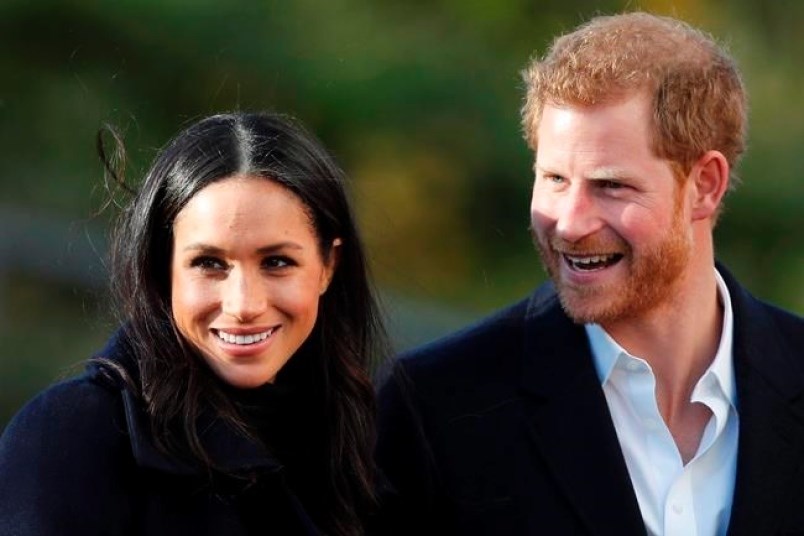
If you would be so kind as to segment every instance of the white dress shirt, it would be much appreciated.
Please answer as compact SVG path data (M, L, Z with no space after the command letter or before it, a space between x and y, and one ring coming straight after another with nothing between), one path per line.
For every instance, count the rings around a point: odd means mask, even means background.
M695 455L685 466L669 430L659 412L655 392L655 376L649 364L643 359L629 354L598 325L589 323L585 326L597 370L648 534L652 536L706 536L725 535L730 517L737 457L738 419L732 355L732 313L729 292L720 275L716 272L719 296L724 312L720 342L713 361L694 387L690 401L705 404L712 412Z

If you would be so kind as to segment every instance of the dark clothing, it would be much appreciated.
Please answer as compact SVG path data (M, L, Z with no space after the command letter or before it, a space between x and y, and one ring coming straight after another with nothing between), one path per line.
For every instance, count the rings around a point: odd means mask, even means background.
M381 391L378 463L397 492L386 499L385 518L386 534L535 535L645 535L645 529L583 327L574 323L564 314L552 285L547 284L527 299L470 328L405 355ZM733 354L738 397L739 427L737 473L729 535L804 534L804 320L753 298L720 266L731 295L734 315Z
M93 362L81 376L50 387L26 405L9 424L0 441L0 532L3 536L54 535L246 535L251 534L314 535L320 532L288 483L287 471L260 441L250 440L220 420L212 420L203 427L201 440L213 460L231 476L213 473L167 456L156 449L140 400L113 374ZM131 362L125 336L117 335L99 356L129 367ZM285 395L265 392L249 396L274 397ZM275 424L277 419L265 416L264 423ZM292 450L286 441L280 449Z

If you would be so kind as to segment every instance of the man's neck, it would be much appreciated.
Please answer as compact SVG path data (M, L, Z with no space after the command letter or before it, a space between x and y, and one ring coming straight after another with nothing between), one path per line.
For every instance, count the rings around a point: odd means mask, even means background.
M670 302L655 308L638 317L603 325L607 333L631 354L643 358L650 364L656 375L671 384L694 382L700 377L714 358L720 338L723 314L722 306L719 301L714 269L711 273L692 286L695 290L679 290ZM684 299L685 295L694 296L690 299Z
M649 363L656 379L656 399L659 410L675 439L681 455L685 462L694 455L710 414L702 405L690 403L693 388L715 358L720 339L723 321L723 307L719 299L714 267L710 266L685 273L670 301L640 316L602 326L613 339L632 355L640 357Z

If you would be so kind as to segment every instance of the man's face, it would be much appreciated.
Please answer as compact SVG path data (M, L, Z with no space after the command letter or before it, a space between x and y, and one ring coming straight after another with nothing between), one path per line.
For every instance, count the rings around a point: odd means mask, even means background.
M692 237L684 185L678 183L668 162L655 156L649 145L650 101L645 93L636 93L620 101L592 106L545 106L539 126L531 214L532 230L544 264L555 283L564 309L577 322L606 324L636 318L659 307L672 304L677 286L691 257Z

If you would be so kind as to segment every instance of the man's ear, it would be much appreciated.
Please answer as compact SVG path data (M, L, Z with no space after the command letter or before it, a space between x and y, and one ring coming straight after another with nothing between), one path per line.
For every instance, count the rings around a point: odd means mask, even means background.
M328 254L324 260L324 269L321 276L319 294L323 295L326 291L332 280L340 260L342 241L339 237L333 240L333 241Z
M712 150L706 152L693 166L688 178L691 187L692 205L691 215L693 220L699 220L708 218L715 219L718 212L718 208L729 186L729 164L724 155L718 151Z

